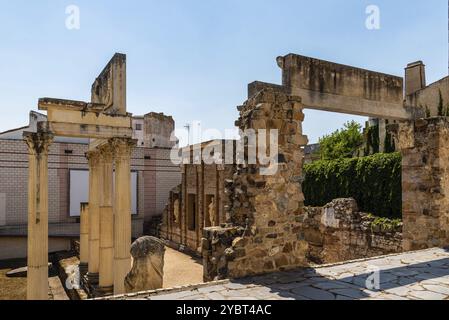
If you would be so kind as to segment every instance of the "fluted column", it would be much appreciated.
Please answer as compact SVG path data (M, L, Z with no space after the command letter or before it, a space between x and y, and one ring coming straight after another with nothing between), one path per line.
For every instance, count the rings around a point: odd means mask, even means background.
M24 139L28 147L29 157L28 203L28 246L27 263L28 267L27 280L27 300L48 300L48 149L53 140L53 136L48 133L24 133Z
M89 253L89 217L88 210L89 212L89 207L88 203L81 203L80 218L80 263L79 267L81 275L85 275L88 271Z
M89 248L88 253L89 257L88 268L88 279L90 284L94 285L98 285L99 271L100 236L100 221L99 204L100 200L99 181L101 174L99 171L99 152L88 152L87 156L89 163L89 239Z
M113 238L114 222L113 209L112 205L113 197L113 150L110 144L107 144L100 149L101 158L100 159L101 175L102 173L101 182L100 211L100 253L99 284L100 290L104 293L112 293L114 283L114 279L113 275L114 271L114 247L113 249L114 242Z
M131 154L136 142L131 139L114 139L115 163L116 174L115 181L114 240L114 294L121 294L125 293L124 280L131 267L131 258L130 251L132 234L131 233Z

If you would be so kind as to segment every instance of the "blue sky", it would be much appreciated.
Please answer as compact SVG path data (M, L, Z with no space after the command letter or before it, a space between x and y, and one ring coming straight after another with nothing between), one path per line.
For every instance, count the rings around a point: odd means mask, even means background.
M232 127L238 115L235 107L245 101L247 84L255 80L280 83L281 73L275 62L275 57L292 52L402 76L405 64L421 59L427 64L427 77L429 83L447 75L448 53L447 28L447 0L416 1L402 0L295 0L168 0L164 1L48 0L31 1L27 0L0 0L0 106L2 113L0 120L0 132L26 124L28 112L36 109L38 97L47 97L89 100L91 83L115 51L128 55L128 106L130 113L139 114L155 111L173 115L179 127L190 121L201 120L203 129L214 128L222 130ZM344 122L353 119L363 122L364 118L307 110L304 130L312 142L316 142L319 137L341 127ZM365 28L366 8L370 4L379 5L381 17L381 30L369 30ZM73 4L80 8L81 30L68 30L65 25L67 6Z

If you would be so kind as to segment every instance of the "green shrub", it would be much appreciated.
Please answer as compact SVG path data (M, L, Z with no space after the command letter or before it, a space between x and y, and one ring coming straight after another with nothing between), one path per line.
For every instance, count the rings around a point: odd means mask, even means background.
M319 139L320 151L320 156L322 160L331 160L345 158L352 158L359 148L363 145L364 139L361 128L361 125L355 122L356 121L346 122L343 129L334 132Z
M401 155L398 153L385 154L381 153L367 157L347 159L332 160L328 161L324 160L318 161L305 165L304 169L305 177L303 184L303 190L305 197L305 204L308 206L323 206L335 199L340 198L353 198L357 201L359 208L362 212L370 212L380 217L395 218L402 218L402 197L401 174Z

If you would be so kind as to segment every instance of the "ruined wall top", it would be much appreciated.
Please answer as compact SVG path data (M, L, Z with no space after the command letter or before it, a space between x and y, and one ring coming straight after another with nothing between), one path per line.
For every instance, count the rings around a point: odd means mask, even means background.
M175 122L172 116L168 116L162 113L151 112L144 116L144 143L146 147L153 148L171 148L176 145L176 141L172 141L172 134L175 129Z
M406 105L413 106L425 109L429 116L433 117L434 116L442 115L446 115L449 109L447 107L449 104L449 77L445 77L418 90L417 90L406 96ZM440 103L440 97L442 101L443 110L438 110Z
M93 83L91 91L91 102L106 105L106 110L112 113L122 114L126 114L126 55L124 54L116 53Z

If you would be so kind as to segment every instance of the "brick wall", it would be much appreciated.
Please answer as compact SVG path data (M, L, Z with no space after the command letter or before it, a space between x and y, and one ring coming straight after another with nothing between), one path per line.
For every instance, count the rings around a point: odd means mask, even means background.
M179 165L175 165L171 162L170 157L170 149L154 149L156 158L155 163L155 180L154 178L155 186L155 207L153 213L150 215L161 215L168 201L169 192L175 187L181 183L181 177Z
M132 154L131 169L138 172L138 194L137 199L138 215L133 217L133 234L137 236L142 234L144 220L161 214L168 198L169 190L179 184L181 177L179 167L172 164L169 160L169 150L160 149L136 148ZM7 236L9 231L13 233L19 230L26 230L27 216L28 152L24 142L20 140L0 140L0 194L5 198L4 205L4 213L0 212L0 222L4 220L4 226L0 226L0 235ZM76 219L69 216L69 176L70 170L88 170L88 165L85 156L88 146L84 144L55 142L51 146L49 152L49 224L55 226L49 230L59 234L67 233L70 237L77 229ZM0 238L0 250L5 245Z
M173 246L185 246L186 249L197 254L201 254L201 240L203 233L203 229L211 225L209 214L210 195L215 198L215 226L225 222L225 213L226 197L224 193L224 189L225 179L232 179L233 169L233 165L224 165L186 164L183 167L182 183L178 187L176 191L171 188L172 192L172 198L165 201L169 203L164 208L164 214L161 232L161 237L170 241ZM196 222L196 230L189 230L188 225L188 195L194 195L196 204L195 218ZM180 207L178 221L175 223L174 211L175 199L179 199L179 203ZM158 189L165 189L158 186ZM173 177L173 182L175 181L175 177Z

